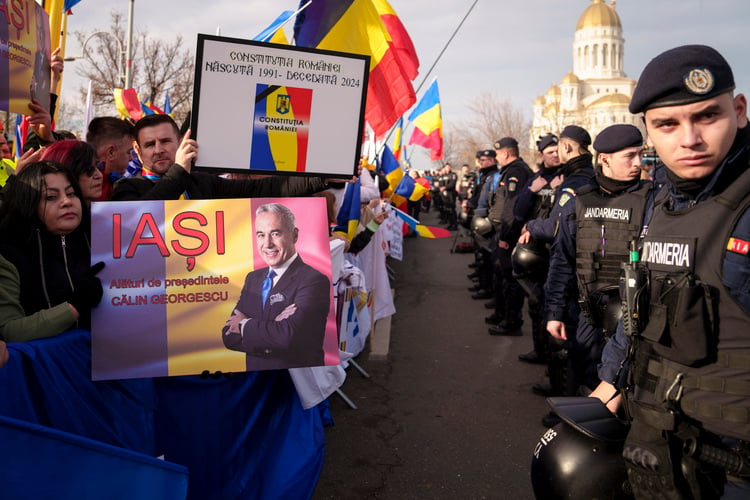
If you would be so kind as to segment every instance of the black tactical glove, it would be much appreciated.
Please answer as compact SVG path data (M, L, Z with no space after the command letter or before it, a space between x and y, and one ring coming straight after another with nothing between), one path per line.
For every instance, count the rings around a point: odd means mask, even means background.
M100 279L96 276L105 266L104 262L99 262L94 265L85 273L73 282L74 289L73 294L69 302L75 307L79 314L83 314L99 304L103 295L103 290Z

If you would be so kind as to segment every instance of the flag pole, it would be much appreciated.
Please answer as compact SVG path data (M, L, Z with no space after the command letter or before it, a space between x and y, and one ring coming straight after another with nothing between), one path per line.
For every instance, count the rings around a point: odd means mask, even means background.
M440 52L428 70L424 75L424 77L415 91L415 94L418 94L430 75L445 52L478 2L478 0L474 0L474 1ZM383 143L385 145L395 129L395 127L392 127L385 139ZM406 126L405 124L401 135L404 135ZM378 156L382 151L382 145L378 152Z

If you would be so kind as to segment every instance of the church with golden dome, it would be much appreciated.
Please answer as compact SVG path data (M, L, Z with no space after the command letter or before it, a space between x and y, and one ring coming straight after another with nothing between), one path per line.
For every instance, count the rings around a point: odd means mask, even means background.
M588 130L593 138L607 126L617 123L627 123L643 128L639 119L627 111L636 81L626 77L623 70L624 44L621 21L616 11L614 0L610 4L603 0L593 0L578 19L573 42L573 70L563 77L559 84L553 84L544 95L539 96L534 102L533 121L530 136L532 146L540 136L550 132L557 134L567 125L572 124L581 126Z

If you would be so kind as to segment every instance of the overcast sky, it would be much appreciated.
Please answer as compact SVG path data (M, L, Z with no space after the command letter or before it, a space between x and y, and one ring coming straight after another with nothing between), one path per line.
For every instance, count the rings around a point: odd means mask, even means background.
M425 79L438 78L444 122L466 117L466 104L483 92L492 92L523 109L527 117L531 117L533 101L572 69L572 43L577 20L592 0L479 0L463 26L430 75L425 74L475 0L389 0L413 38L421 63L421 73L415 83L415 87ZM748 46L747 27L750 20L750 0L618 0L616 8L622 22L625 41L625 73L636 80L647 61L664 50L686 43L701 43L714 46L725 56L733 67L738 90L750 93L750 65L747 61ZM134 23L136 31L147 30L152 36L172 39L178 32L194 48L197 33L215 34L219 26L223 36L251 38L261 31L283 10L294 10L299 3L295 0L153 0L134 2ZM93 31L109 25L109 13L115 9L127 15L129 0L81 0L68 22L68 30ZM71 62L66 67L63 91L81 85ZM70 36L66 55L81 54L78 45Z

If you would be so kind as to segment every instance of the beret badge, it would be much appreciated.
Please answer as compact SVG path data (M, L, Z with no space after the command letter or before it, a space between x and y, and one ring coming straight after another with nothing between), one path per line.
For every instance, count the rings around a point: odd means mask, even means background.
M706 94L712 90L714 86L714 76L708 68L695 68L690 71L687 76L684 77L684 83L688 90L697 95L702 95Z

